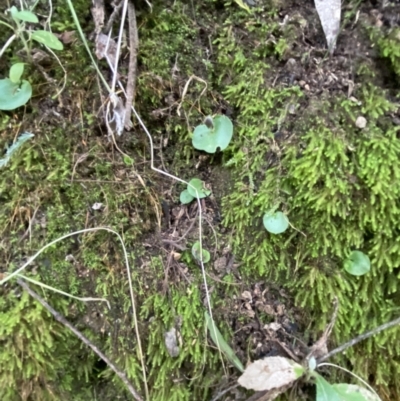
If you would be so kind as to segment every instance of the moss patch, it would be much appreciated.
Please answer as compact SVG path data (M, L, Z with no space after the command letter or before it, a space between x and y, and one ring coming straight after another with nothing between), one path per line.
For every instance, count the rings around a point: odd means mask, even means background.
M340 301L339 317L332 336L332 347L397 316L399 307L397 279L400 256L397 244L400 176L396 93L397 83L387 84L387 71L382 67L381 56L389 57L397 74L393 53L363 56L372 45L392 49L391 41L372 35L366 17L353 29L356 5L364 18L370 5L350 4L334 58L327 58L313 5L299 5L295 2L268 2L248 13L229 1L208 0L201 3L155 1L151 13L145 4L137 6L140 42L139 71L136 105L153 136L156 147L155 165L187 180L196 177L211 185L214 195L204 200L204 240L213 258L207 268L215 321L244 363L275 351L262 326L277 320L309 344L316 341L329 320L335 295ZM61 57L69 76L67 87L57 100L45 94L56 90L38 73L34 75L36 94L24 114L1 113L2 143L10 143L19 131L30 130L36 137L22 148L0 176L1 270L14 269L46 243L74 230L105 225L121 233L133 265L132 275L140 314L139 326L144 347L151 400L207 400L229 385L226 377L237 378L237 372L228 365L225 376L218 352L207 341L203 318L205 296L200 270L188 251L197 239L196 222L179 249L165 243L175 232L182 236L196 216L196 205L180 207L178 197L183 187L149 169L149 146L136 121L133 131L117 138L119 147L133 159L133 167L113 146L97 113L101 103L88 58L78 40L69 46ZM8 385L0 390L1 399L105 399L128 396L118 378L43 310L12 282L1 288L0 316L4 346L0 352L0 368ZM142 392L143 383L132 319L127 276L119 242L106 232L73 237L45 251L27 272L50 285L79 296L106 297L112 305L111 310L98 303L81 304L52 294L49 301L104 351ZM368 380L388 399L398 399L397 329L391 329L338 356L335 360ZM191 147L191 131L207 114L227 114L234 122L234 137L226 152L206 157ZM268 234L262 226L262 215L276 205L287 214L293 227L280 237ZM360 278L349 276L342 267L344 257L355 248L370 255L372 272ZM164 334L174 326L178 334L179 356L172 358L166 350ZM58 30L68 30L71 22L59 4L55 5ZM79 16L84 22L90 20L88 8L80 3ZM360 115L368 122L363 130L355 125ZM59 79L62 75L55 64L47 67ZM359 55L350 57L357 42Z

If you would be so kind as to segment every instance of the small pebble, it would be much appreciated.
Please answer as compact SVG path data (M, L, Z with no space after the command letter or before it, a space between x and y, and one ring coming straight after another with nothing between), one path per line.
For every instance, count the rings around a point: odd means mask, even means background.
M367 124L367 120L362 116L359 116L356 120L355 124L357 128L363 129L365 128Z

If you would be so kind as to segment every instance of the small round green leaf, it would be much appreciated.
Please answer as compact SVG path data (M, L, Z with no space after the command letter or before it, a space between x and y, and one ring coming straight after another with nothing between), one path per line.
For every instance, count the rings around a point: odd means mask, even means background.
M128 155L124 155L123 157L123 161L125 165L130 166L132 166L134 164L134 160L130 157Z
M63 50L63 45L61 41L52 33L48 31L40 30L38 30L33 32L31 36L33 40L43 44L48 47L55 50Z
M35 14L30 11L26 10L20 10L22 11L17 11L12 14L12 17L19 20L26 22L34 23L38 23L39 22L38 18Z
M192 254L195 259L199 261L203 260L203 263L206 263L210 261L210 253L206 250L203 248L201 251L200 242L198 241L194 243L194 244L192 247Z
M194 197L191 195L190 194L187 189L183 191L182 191L180 195L180 202L183 204L188 204L193 201Z
M284 232L288 228L289 224L288 218L281 212L280 211L276 212L272 212L270 211L265 214L263 218L263 223L266 230L273 234L279 234Z
M207 124L202 124L196 127L193 134L192 143L195 149L206 151L208 153L215 153L218 149L223 150L227 148L231 140L233 133L233 125L230 119L224 115L219 115L211 121L207 120Z
M20 80L24 70L24 63L16 63L12 65L9 72L9 77L12 82L16 84L20 83Z
M6 78L0 80L0 110L13 110L27 103L32 95L32 88L29 82L25 80L23 80L21 85L13 83L10 79Z
M188 193L194 198L200 198L198 199L204 198L210 195L211 191L205 188L205 185L203 181L199 179L195 178L191 180L190 180L189 184L187 188ZM196 192L197 189L197 194Z
M356 276L360 276L365 274L369 272L371 266L369 257L361 251L352 251L348 258L344 262L344 268L348 273Z

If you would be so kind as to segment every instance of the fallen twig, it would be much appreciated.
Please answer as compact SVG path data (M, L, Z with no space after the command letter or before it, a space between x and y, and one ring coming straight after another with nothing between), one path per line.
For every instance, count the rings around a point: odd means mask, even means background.
M130 392L137 401L143 401L143 399L133 387L131 383L128 380L125 374L119 370L113 362L106 356L88 339L69 322L61 315L54 309L42 298L33 290L29 286L26 282L19 278L18 277L17 283L45 308L53 315L56 320L65 326L69 329L84 343L88 346L110 367L120 378L124 383Z
M319 359L318 358L318 362L322 362L322 361L326 360L336 354L344 351L348 348L353 346L358 343L382 331L397 325L400 324L400 316L399 318L384 324L356 337L331 351Z
M129 47L130 53L128 73L128 78L126 90L125 117L124 126L126 130L130 129L132 125L131 120L131 108L133 104L136 86L137 70L137 55L139 42L136 18L135 8L132 1L128 1L128 11L129 33Z

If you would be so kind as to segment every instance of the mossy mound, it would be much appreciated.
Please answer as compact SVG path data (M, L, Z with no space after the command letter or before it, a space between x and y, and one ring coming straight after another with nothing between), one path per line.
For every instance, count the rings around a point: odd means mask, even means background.
M384 41L386 30L371 31L370 5L355 1L345 7L343 27L335 55L328 59L314 7L293 2L268 1L248 13L231 1L207 0L200 4L185 1L153 2L152 13L144 2L137 5L140 45L136 106L151 131L156 148L155 164L187 180L196 177L214 185L216 198L207 203L207 210L218 209L214 216L206 215L205 244L215 259L224 261L232 248L237 264L226 261L226 267L208 266L215 321L244 363L259 356L260 330L250 328L275 319L267 310L259 313L243 294L246 289L270 286L270 305L285 304L287 319L298 324L296 336L312 344L329 322L334 296L340 300L339 316L331 340L331 347L398 316L399 304L397 283L400 254L398 243L400 152L397 117L396 80L387 85L388 69L381 64L381 56L391 58L391 74L398 74L391 42ZM71 231L86 227L109 226L121 234L133 262L132 277L139 307L141 333L151 400L207 400L229 385L218 352L207 343L204 316L204 289L200 272L189 251L167 248L160 238L169 231L162 212L166 198L173 219L179 214L179 192L184 188L149 169L149 144L136 121L133 133L118 139L118 145L131 159L117 153L96 113L101 105L89 60L78 40L60 56L69 73L68 85L58 100L46 100L45 93L52 88L37 72L34 97L24 115L2 113L2 141L10 143L18 131L30 130L36 137L22 148L0 175L1 270L14 269L43 245ZM118 378L79 342L15 285L8 283L1 291L0 313L2 349L0 353L0 399L7 401L125 399L129 397ZM46 250L26 274L76 296L105 297L111 302L111 311L101 303L84 304L44 292L50 303L76 325L114 361L142 393L143 381L132 319L127 276L119 242L106 232L73 237ZM391 329L354 347L334 360L370 381L386 399L399 399L398 329ZM226 114L235 122L232 144L221 154L206 158L191 146L191 131L206 115ZM343 260L352 249L360 249L371 258L372 272L362 277L352 277L343 270ZM262 223L263 214L275 206L286 213L293 227L279 237L266 233ZM178 333L179 357L171 357L165 346L165 333L173 327ZM55 29L66 30L74 26L64 8L56 3ZM84 2L78 2L80 22L89 21L89 11ZM187 248L196 240L197 233L188 235ZM237 378L234 367L227 367L228 377ZM384 49L382 53L369 53L372 46ZM46 68L61 77L55 64ZM357 118L364 117L367 125L361 129ZM195 208L186 208L188 216L195 217ZM244 391L236 395L245 399Z

